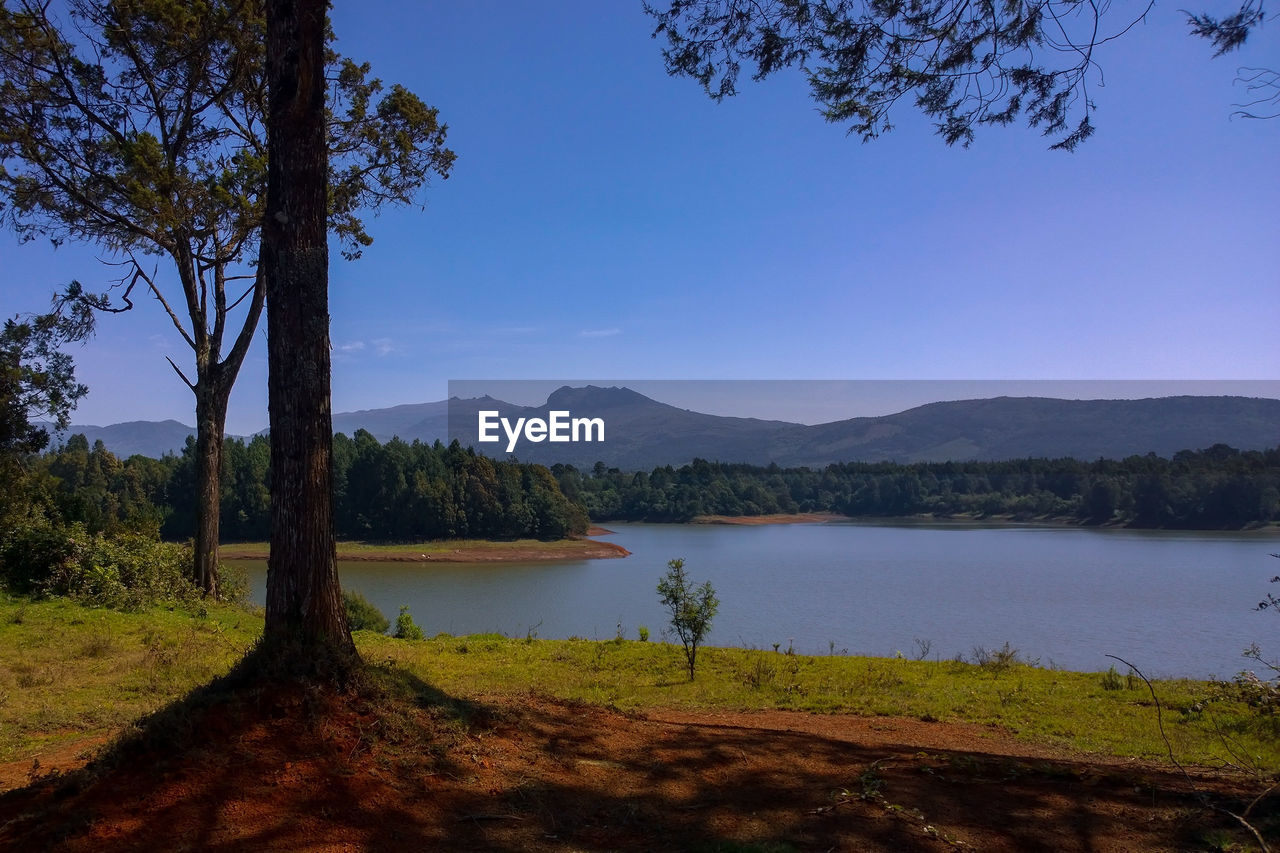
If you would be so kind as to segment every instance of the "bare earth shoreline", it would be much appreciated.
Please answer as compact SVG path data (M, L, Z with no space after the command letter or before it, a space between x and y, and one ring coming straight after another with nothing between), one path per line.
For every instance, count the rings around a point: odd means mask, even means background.
M338 542L337 551L338 560L359 562L472 563L530 562L590 559L614 559L629 556L631 552L619 545L591 537L607 536L614 531L592 525L584 537L553 541L526 539L512 541L448 540L420 543L398 543ZM830 513L796 513L753 516L704 515L693 518L691 524L746 526L786 524L886 524L982 527L1084 527L1071 519L1050 519L1016 520L1009 517L946 517L924 516L856 518ZM269 547L267 542L225 543L220 550L221 560L267 560ZM1225 531L1267 536L1280 536L1280 524ZM1211 533L1216 531L1181 531Z
M617 544L586 538L546 542L537 540L495 541L465 540L399 544L378 544L358 542L338 542L337 558L342 561L371 562L458 563L489 563L622 558L631 553ZM223 544L220 549L220 560L266 560L269 554L268 542ZM599 528L592 528L601 531L593 536L609 532Z
M688 523L697 524L713 524L747 526L802 523L825 523L835 521L848 521L847 517L832 513L796 513L792 514L771 514L755 516L740 516L706 515L696 516Z
M846 516L833 513L795 513L746 516L702 515L693 517L688 523L743 526L754 526L780 524L821 524L830 523L880 525L910 525L988 527L1038 527L1102 529L1153 530L1206 533L1221 532L1267 535L1280 535L1280 525L1274 523L1232 528L1159 528L1129 527L1118 524L1087 525L1069 517L1052 517L1020 519L1009 516L943 516L925 515L903 516Z

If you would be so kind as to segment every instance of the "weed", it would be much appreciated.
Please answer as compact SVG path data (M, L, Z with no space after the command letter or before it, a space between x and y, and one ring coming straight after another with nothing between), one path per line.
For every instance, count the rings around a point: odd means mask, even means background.
M1114 691L1124 689L1125 685L1115 667L1111 666L1107 672L1102 675L1101 680L1101 686L1103 690Z
M861 800L871 801L883 799L884 778L879 774L879 769L884 759L877 759L859 776L859 782L861 789L858 795Z
M756 690L772 685L776 674L776 668L762 652L754 651L746 669L742 675L743 683Z
M26 663L19 662L11 665L18 687L26 689L52 685L54 681L53 673L48 670L44 670Z
M114 649L114 644L110 629L96 631L78 648L78 655L83 658L99 658L107 656Z
M649 642L650 633L648 627L643 625L637 627L638 638L639 642Z
M988 651L984 646L976 646L972 651L973 662L985 670L996 674L1004 672L1015 666L1038 666L1038 659L1029 660L1022 657L1018 649L1012 647L1007 640L1001 648Z

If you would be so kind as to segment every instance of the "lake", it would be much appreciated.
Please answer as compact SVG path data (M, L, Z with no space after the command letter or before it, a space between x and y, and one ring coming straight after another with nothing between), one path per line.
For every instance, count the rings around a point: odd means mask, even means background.
M1253 641L1280 655L1280 623L1275 615L1253 611L1280 568L1269 554L1280 549L1280 538L1264 534L840 522L762 526L610 524L610 540L632 551L630 558L549 563L447 564L339 562L343 588L361 592L392 620L405 604L426 634L497 632L512 636L613 638L620 624L628 639L644 624L658 640L668 621L654 589L669 560L681 556L695 581L711 580L722 603L707 644L764 648L793 645L798 652L917 656L927 642L929 659L971 655L974 647L998 648L1006 642L1043 665L1085 671L1106 670L1114 653L1156 676L1228 676L1245 667L1240 651ZM255 601L263 602L265 563L247 563Z

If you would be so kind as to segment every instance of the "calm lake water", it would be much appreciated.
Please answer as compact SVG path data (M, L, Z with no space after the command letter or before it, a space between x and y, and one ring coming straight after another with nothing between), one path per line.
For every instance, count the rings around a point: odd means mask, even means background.
M514 636L613 638L620 623L629 639L645 624L656 640L668 622L654 589L669 559L682 556L693 579L712 581L721 603L708 644L770 648L775 642L803 653L837 653L916 656L919 641L931 642L930 659L1009 644L1045 665L1092 672L1108 668L1107 652L1128 659L1152 676L1228 676L1245 667L1239 652L1254 640L1275 652L1276 616L1251 610L1280 566L1269 554L1280 549L1280 537L1253 534L1150 532L1064 528L933 526L905 524L833 523L759 526L611 524L608 538L633 552L625 559L481 565L343 562L339 567L344 588L360 591L392 620L404 604L427 634L497 632ZM266 563L247 563L256 600L263 600Z

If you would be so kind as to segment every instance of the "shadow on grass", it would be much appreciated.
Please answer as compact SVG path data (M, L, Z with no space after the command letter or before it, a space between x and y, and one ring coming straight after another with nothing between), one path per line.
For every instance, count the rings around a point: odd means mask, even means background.
M293 662L254 651L231 672L141 720L87 768L0 797L0 847L29 850L223 849L516 850L541 849L622 849L719 851L1004 849L1008 850L1203 849L1199 833L1223 827L1218 817L1200 810L1177 774L1157 769L1127 772L1083 762L1018 760L965 751L923 751L911 744L869 744L850 738L740 724L667 723L532 695L513 695L487 702L452 697L398 666L293 656Z

